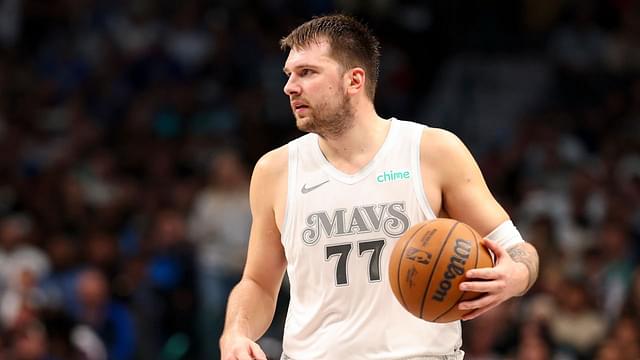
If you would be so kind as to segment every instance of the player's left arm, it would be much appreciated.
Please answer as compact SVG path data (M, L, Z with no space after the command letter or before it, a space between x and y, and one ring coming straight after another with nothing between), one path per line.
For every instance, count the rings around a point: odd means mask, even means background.
M461 290L487 293L476 300L461 302L458 306L464 310L473 310L463 318L468 320L476 317L514 296L521 296L531 288L538 276L538 256L534 247L524 241L515 227L511 222L507 213L492 195L485 182L480 169L470 152L458 137L445 130L429 128L424 132L421 150L422 176L440 189L440 210L445 212L452 218L468 224L485 237L485 245L495 254L495 267L470 270L465 274L469 280L460 284Z

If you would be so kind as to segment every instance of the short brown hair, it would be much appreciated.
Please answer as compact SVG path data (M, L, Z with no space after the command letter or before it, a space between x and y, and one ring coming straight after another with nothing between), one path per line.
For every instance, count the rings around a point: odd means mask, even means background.
M331 56L347 70L356 67L362 67L366 74L365 91L369 98L373 101L379 73L380 46L378 41L372 33L364 24L349 16L340 14L315 17L299 26L288 35L280 40L280 45L283 50L304 48L313 42L318 42L325 39L329 42L331 50Z

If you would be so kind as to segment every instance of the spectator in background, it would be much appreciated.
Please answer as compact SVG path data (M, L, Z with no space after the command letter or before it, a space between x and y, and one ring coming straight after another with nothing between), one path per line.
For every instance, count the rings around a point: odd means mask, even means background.
M592 0L586 0L575 3L575 6L567 10L571 13L571 23L560 28L552 37L550 46L551 56L559 65L569 71L577 73L584 73L592 71L603 65L605 46L605 37L603 32L597 25L595 21L596 1Z
M249 234L251 218L248 195L249 187L247 171L238 151L229 147L219 151L212 159L209 166L207 186L196 197L189 220L189 235L196 248L201 303L202 339L215 339L221 335L224 319L225 302L229 293L241 276ZM203 341L204 351L204 358L210 359L219 354L216 341Z
M0 279L4 286L10 286L13 282L18 280L21 272L27 270L33 273L38 278L48 274L50 266L49 260L44 252L36 246L30 243L33 235L31 231L33 225L28 217L17 215L0 219Z
M50 267L49 259L43 251L28 242L32 235L31 230L32 225L26 217L15 216L0 220L0 279L3 287L0 291L0 321L2 326L10 329L35 319L37 311L44 303L44 294L38 286L38 282L48 275Z
M162 25L158 20L154 13L155 8L150 2L142 1L128 2L120 9L122 11L110 19L108 26L112 40L122 53L129 59L135 59L146 55L150 52L160 39Z
M602 342L597 350L595 357L596 360L635 360L640 358L640 329L637 320L627 317L622 317L615 325L607 338Z
M22 19L22 0L8 0L0 2L0 47L11 47L19 40L20 34L20 30Z
M597 290L596 296L605 318L610 325L620 314L628 291L630 286L635 265L631 244L629 231L629 227L621 222L610 221L603 224L599 231L599 235L597 243L601 250L605 264L596 278Z
M171 20L171 25L167 32L166 40L164 44L165 50L171 58L175 59L182 68L188 73L196 73L207 61L212 50L212 42L208 34L199 24L199 20L202 15L201 10L197 1L186 1L179 5Z
M102 271L109 281L113 280L119 271L120 264L117 240L115 236L102 230L98 230L91 233L87 234L83 244L84 248L85 259L90 266L94 266Z
M616 323L611 332L613 337L618 344L620 348L625 349L625 355L631 359L640 359L640 324L636 318L622 316Z
M640 3L632 1L620 2L629 4L628 8L621 9L620 13L622 20L622 25L620 29L612 35L607 47L606 58L606 62L608 69L614 73L622 75L640 71Z
M594 359L597 360L625 360L625 350L621 348L613 341L608 340L600 344L600 346L595 354ZM627 360L635 360L630 358Z
M194 268L194 253L192 244L186 240L186 226L184 216L173 210L162 209L154 218L148 240L149 252L149 258L146 271L151 292L157 300L158 307L154 326L157 330L161 347L166 346L168 341L174 336L178 334L188 340L189 346L196 341L196 295L193 290L197 281L197 275ZM190 359L195 356L195 349L190 346L185 356Z
M14 330L12 338L12 347L6 357L13 360L63 360L50 355L48 348L47 336L46 331L43 325L36 321L33 321L20 326Z
M593 352L606 333L606 323L604 319L590 302L589 294L586 287L586 282L581 279L565 278L556 295L556 304L550 316L547 320L553 342L557 344L561 352L570 357L581 358Z
M465 359L474 360L500 360L502 357L501 353L510 348L515 335L512 330L513 324L511 312L514 308L507 305L501 307L497 307L488 312L483 316L478 318L473 321L463 323L463 333L465 333Z
M129 310L121 304L113 300L110 291L110 287L105 276L98 270L94 268L87 268L78 277L75 290L78 298L78 306L74 314L77 322L88 326L95 331L105 345L109 359L129 360L133 359L135 354L136 334L132 319Z
M630 289L628 293L624 310L624 314L632 317L636 319L639 324L640 322L640 267L636 267L631 284Z
M519 341L515 353L515 358L518 360L546 360L554 358L555 350L547 327L542 323L534 321L530 322L525 322L520 325Z
M56 309L48 309L41 313L42 321L46 329L49 353L53 358L63 360L107 360L107 354L103 343L95 332L89 326L76 324L69 314Z
M79 263L79 252L74 239L63 234L60 234L49 237L46 246L47 253L51 261L51 273L43 280L41 285L46 295L48 307L60 309L72 309L74 305L72 305L76 297L74 297L76 277L80 273L81 267Z
M558 232L556 222L548 215L542 214L532 217L523 227L523 232L530 243L537 247L540 257L541 268L540 273L540 278L545 280L540 282L534 286L534 290L542 287L546 291L550 290L549 287L553 287L553 282L549 279L557 278L558 274L566 270L563 266L565 257L564 253L560 248L558 242ZM534 296L538 296L537 292Z
M557 73L556 78L557 82L554 87L557 92L553 94L564 103L574 106L581 103L586 98L593 99L598 86L593 83L594 74L603 67L606 49L606 38L604 32L598 25L595 18L597 4L595 0L577 1L572 7L568 7L571 17L570 23L561 27L552 34L550 41L549 56L556 67Z

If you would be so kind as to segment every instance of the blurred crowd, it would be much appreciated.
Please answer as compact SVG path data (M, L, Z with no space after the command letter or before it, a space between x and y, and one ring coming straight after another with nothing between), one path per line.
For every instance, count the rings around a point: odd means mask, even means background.
M512 215L526 239L536 245L541 257L541 277L530 293L464 325L464 348L469 359L640 359L640 4L633 0L570 1L540 0L470 2L466 1L336 0L293 1L115 0L0 0L0 359L32 360L169 359L216 359L227 294L241 275L251 218L248 202L249 170L261 154L298 134L282 87L284 57L277 40L311 15L343 10L366 20L383 42L380 88L375 101L381 114L447 127L446 121L424 117L424 99L436 97L438 71L459 54L473 54L498 64L516 54L539 60L548 71L549 80L541 95L508 120L510 132L491 135L497 130L481 118L470 127L490 140L472 149L494 194ZM261 344L277 359L287 296L283 290L272 328ZM467 106L468 97L454 97L459 109ZM455 131L461 123L452 118L450 127Z

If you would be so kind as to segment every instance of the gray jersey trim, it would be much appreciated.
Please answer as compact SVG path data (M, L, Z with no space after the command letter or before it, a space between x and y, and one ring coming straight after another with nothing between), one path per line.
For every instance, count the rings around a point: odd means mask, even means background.
M287 193L286 206L284 214L283 226L281 230L281 242L284 247L286 241L291 240L294 236L289 236L292 229L295 212L295 198L297 194L295 188L297 185L297 173L298 157L299 139L292 141L287 145L288 156Z
M320 149L319 140L319 136L315 134L310 134L313 136L312 155L316 161L320 164L321 168L333 179L344 184L353 185L367 178L371 173L378 163L384 160L384 158L399 139L398 133L401 125L399 121L395 118L389 118L390 126L389 131L383 143L376 153L373 158L356 173L352 174L347 174L339 170L328 161Z
M421 143L423 132L427 127L419 124L414 124L415 132L413 133L411 149L412 157L412 164L413 172L418 175L413 177L415 190L420 207L424 214L429 219L435 219L437 217L429 203L424 190L424 183L422 178L421 165Z
M443 355L427 355L405 358L398 358L394 360L463 360L465 353L463 350L459 349L454 352L455 353ZM281 356L280 360L296 360L283 353Z

